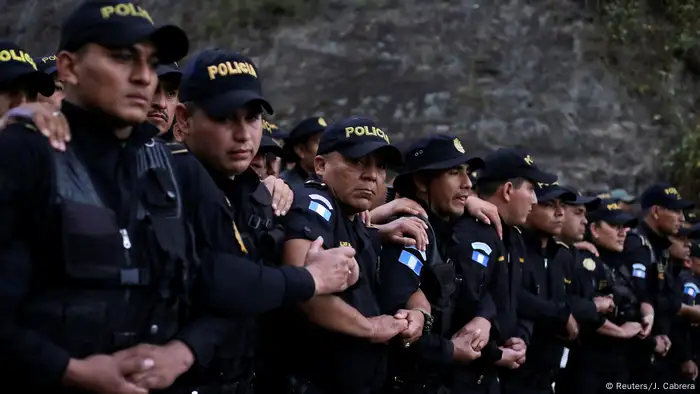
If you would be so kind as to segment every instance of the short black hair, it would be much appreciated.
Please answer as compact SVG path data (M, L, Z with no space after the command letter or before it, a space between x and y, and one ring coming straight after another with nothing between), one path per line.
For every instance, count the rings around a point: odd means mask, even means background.
M497 180L493 181L477 182L476 190L480 198L487 198L493 196L498 190L501 186L508 182L512 183L515 188L518 189L525 183L526 179L521 177L504 180Z

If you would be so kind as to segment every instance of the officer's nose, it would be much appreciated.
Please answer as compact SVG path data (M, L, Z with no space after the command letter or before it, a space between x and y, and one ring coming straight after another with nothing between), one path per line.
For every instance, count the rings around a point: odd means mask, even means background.
M166 94L163 89L159 86L156 91L151 104L153 109L156 110L161 111L165 109L166 109L167 104L166 99Z
M462 185L462 189L464 189L469 190L473 188L473 184L471 180L467 174L464 174L463 179Z

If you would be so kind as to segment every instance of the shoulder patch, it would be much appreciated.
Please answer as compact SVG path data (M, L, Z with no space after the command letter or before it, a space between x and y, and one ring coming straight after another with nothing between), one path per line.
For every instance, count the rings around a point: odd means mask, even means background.
M325 221L330 222L330 221L332 214L330 210L329 210L321 204L313 200L309 202L308 210L314 212L323 218Z
M566 243L559 241L557 241L555 242L561 246L565 247L567 249L571 248Z
M404 265L413 271L416 275L420 276L421 271L422 269L423 263L411 253L405 250L403 250L398 258L398 262Z
M331 211L333 210L333 206L331 202L325 197L321 195L317 194L310 194L309 197L312 201L313 200L323 203L323 204L327 209Z
M688 295L692 297L694 297L700 293L700 289L695 283L691 282L686 282L683 289L683 293Z
M642 278L646 278L646 266L640 263L636 263L632 265L632 275L635 277Z
M472 249L484 252L488 255L490 255L492 251L491 247L485 243L481 242L472 242L471 245Z

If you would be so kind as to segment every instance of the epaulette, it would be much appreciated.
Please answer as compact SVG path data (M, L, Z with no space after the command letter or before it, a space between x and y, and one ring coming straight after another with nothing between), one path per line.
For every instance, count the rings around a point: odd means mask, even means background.
M556 241L556 243L566 248L567 249L571 248L565 243L561 241Z
M304 183L305 186L311 186L320 189L326 189L327 185L323 182L318 180L318 179L311 178L307 180Z
M188 153L189 151L185 145L179 142L167 142L166 145L170 150L173 155Z
M518 233L522 234L521 228L520 230L517 226L513 226L514 229L518 231Z

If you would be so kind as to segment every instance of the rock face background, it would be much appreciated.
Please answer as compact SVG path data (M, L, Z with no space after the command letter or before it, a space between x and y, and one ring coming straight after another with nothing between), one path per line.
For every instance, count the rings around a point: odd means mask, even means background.
M216 45L249 53L259 65L266 89L276 109L275 122L288 129L305 116L320 114L335 120L352 114L375 117L395 141L444 131L459 135L467 149L482 154L501 146L520 146L528 149L540 165L558 172L562 180L586 188L625 187L636 192L659 174L659 166L678 136L660 121L653 104L629 96L620 76L625 67L610 68L606 63L600 24L577 2L562 0L430 0L325 0L289 1L277 0L277 8L271 0L185 2L174 0L141 1L156 21L178 23L191 33L194 50ZM55 50L60 21L78 1L0 0L0 24L6 37L14 37L36 57ZM673 84L680 108L692 108L694 82L682 79L682 74ZM245 27L248 16L257 16L256 22ZM270 18L259 18L260 12L270 12ZM291 18L274 14L295 13Z

